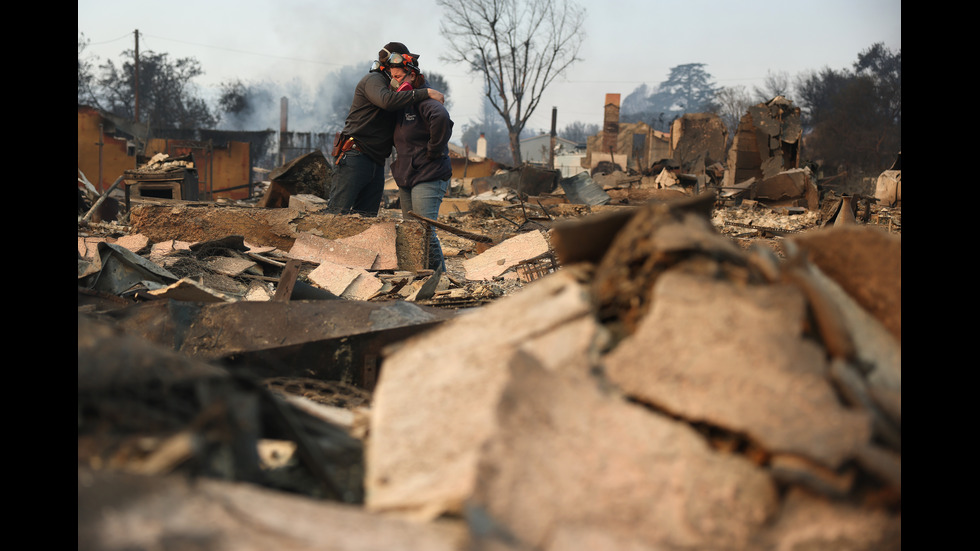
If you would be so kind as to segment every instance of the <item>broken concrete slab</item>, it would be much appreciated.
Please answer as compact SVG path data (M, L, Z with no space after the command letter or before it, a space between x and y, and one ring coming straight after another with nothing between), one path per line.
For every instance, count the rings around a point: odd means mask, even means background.
M350 237L335 239L339 243L377 252L378 255L373 265L367 268L375 271L386 270L395 270L399 269L396 243L397 239L397 228L394 222L374 224L362 232Z
M93 260L98 257L98 244L106 241L106 239L102 237L78 237L78 256L84 259Z
M136 205L130 214L131 231L142 233L155 243L176 240L194 243L223 238L230 235L240 235L250 244L258 246L271 246L283 251L289 251L300 234L305 232L327 239L341 239L355 236L378 224L391 224L388 221L351 215L303 212L298 209L200 206L187 204L165 206L153 205ZM424 268L427 261L424 228L414 223L397 223L396 228L396 251L399 269L415 270Z
M549 252L549 244L543 232L534 230L516 235L494 246L482 253L463 262L467 280L480 281L490 280L502 274L522 261L532 259Z
M340 295L341 298L348 300L358 300L365 301L371 298L382 289L383 284L377 277L363 269L356 270L356 277Z
M104 243L106 239L98 238L83 238L79 237L78 242L77 277L81 279L96 273L102 268L101 259L98 250L99 243Z
M211 303L216 302L226 302L231 298L226 295L215 291L199 283L191 278L183 278L178 281L166 287L159 289L152 289L148 291L148 295L161 299L166 299L191 302Z
M593 337L546 340L548 335L590 319L587 289L569 269L537 281L521 292L410 340L386 359L373 405L367 465L367 508L426 518L461 511L479 537L482 527L495 526L516 538L519 547L544 548L556 531L571 525L592 527L616 541L633 540L649 544L712 548L722 541L748 542L775 512L777 492L765 471L740 456L713 452L691 427L599 390L601 384L589 375L589 349L598 340ZM573 342L569 355L579 356L579 367L570 370L562 359L552 362L548 351ZM491 335L487 328L518 328ZM623 518L645 518L644 523L624 522ZM712 511L725 511L722 523Z
M411 299L414 301L422 301L430 299L441 285L445 288L445 282L449 279L443 280L444 271L441 266L425 280L424 284L420 286Z
M222 256L216 256L205 259L205 262L210 269L220 274L233 277L238 276L251 269L257 268L257 262L248 259Z
M729 239L718 234L707 219L714 202L714 193L706 192L697 196L666 203L651 203L637 210L627 223L617 234L598 265L592 283L594 296L600 319L615 321L630 333L651 304L650 295L657 277L677 263L684 262L693 270L699 263L703 270L735 273L746 270L742 251Z
M358 276L360 272L350 267L328 261L323 261L319 266L309 273L307 277L318 286L338 296L342 294Z
M90 469L79 466L78 473L78 549L149 548L163 540L183 548L232 549L240 551L259 551L273 549L287 551L351 551L405 549L433 551L463 551L469 548L466 525L459 520L420 524L368 512L362 508L264 488L251 484L201 478L191 479L179 476L152 477Z
M171 239L155 243L152 244L150 252L148 256L151 261L159 263L163 257L177 251L189 251L192 243L187 241L180 241Z
M271 289L269 283L258 281L252 281L244 295L243 300L250 301L267 301L272 299L275 293L274 289Z
M503 360L503 367L510 372L495 409L497 428L475 453L479 455L479 469L473 496L467 499L467 512L472 518L474 509L508 529L522 548L543 549L557 528L564 526L596 527L616 539L638 539L655 548L686 549L743 549L774 515L778 507L777 488L766 472L740 455L714 452L693 427L630 403L617 394L602 392L594 379L586 376L563 376L542 367L531 356L518 352Z
M298 235L293 245L288 251L287 255L292 258L318 264L325 262L329 262L352 268L369 269L373 266L379 255L376 251L366 249L354 246L335 240L327 239L305 232Z
M574 519L567 524L593 528L611 541L641 542L653 548L679 547L657 538L685 536L682 531L670 537L668 529L652 534L637 534L643 529L611 519L592 526L585 521L601 518L602 511L588 518L580 510L587 510L592 496L565 500L554 497L580 496L609 479L602 468L588 468L597 448L592 440L571 458L550 469L536 465L547 463L547 459L524 460L528 458L562 456L562 446L548 439L564 442L561 436L571 434L570 440L581 438L584 431L569 428L579 411L594 412L602 408L581 408L583 401L579 396L567 400L579 410L564 412L559 407L572 381L547 379L545 374L573 378L584 373L603 373L590 358L589 349L606 350L611 344L599 345L606 330L591 332L585 316L568 320L563 326L584 324L585 330L580 337L552 338L559 330L540 331L541 338L521 337L534 345L520 348L535 357L533 361L514 353L510 346L494 346L491 353L485 341L497 340L486 329L494 327L520 327L528 316L557 310L550 301L541 300L540 295L494 320L481 317L504 301L483 309L471 318L474 327L466 342L447 345L468 332L455 325L470 317L466 316L407 343L388 359L401 366L392 370L385 364L383 374L401 373L391 382L382 379L376 398L387 392L391 397L375 403L376 411L384 411L385 421L373 418L372 438L382 435L378 460L385 463L374 490L388 502L378 501L376 506L429 518L446 511L454 513L461 508L471 526L493 526L497 533L505 532L516 538L517 546L546 548L560 526L558 519L567 514ZM680 296L672 292L654 292L651 304L679 313L699 306L704 308L696 323L669 317L678 323L663 324L675 341L697 349L742 350L738 345L745 345L748 371L756 369L755 363L763 364L756 383L764 387L773 378L777 387L790 388L772 402L800 402L797 429L814 430L809 424L827 423L817 428L816 442L809 443L821 460L810 460L805 452L780 453L772 469L766 462L775 455L760 444L766 437L710 421L690 420L670 409L654 403L645 413L672 419L707 432L718 431L748 442L746 452L736 454L732 448L720 448L749 464L773 483L818 487L823 482L825 492L850 503L864 498L848 494L844 499L839 496L854 489L853 460L867 461L865 450L871 438L870 420L860 408L850 409L828 377L827 352L812 331L807 331L810 305L799 291L788 285L770 284L737 268L748 266L747 259L705 235L700 228L683 223L698 210L702 203L691 200L676 219L678 224L656 224L663 235L638 232L635 237L655 240L659 246L643 249L650 255L664 252L659 258L667 271L656 284L668 285L671 276L696 278L726 288L734 294L745 293L753 300L759 300L747 288L764 293L772 290L784 300L763 301L749 308L726 293L706 294L700 290ZM741 548L751 549L767 528L767 522L726 525L712 520L709 524L722 532L729 528L744 542ZM686 357L669 345L662 351L659 346L665 339L651 339L647 333L637 333L636 339L648 342L644 354L638 354L637 364L644 365L654 356L666 363L676 356ZM840 452L838 440L852 439L845 421L840 432L825 428L850 413L864 426L858 432L863 435L849 452ZM573 344L579 345L567 372L549 366L542 357L566 352L560 347ZM456 357L462 356L460 374L450 366L447 373L433 370L417 371L417 366ZM572 281L588 281L588 270L583 268L575 278L567 265L563 270L528 286L522 293L531 293L535 287L562 274ZM815 405L837 408L831 419L805 419L811 411L821 411ZM671 255L689 256L698 251L703 253L706 261L702 263L679 262ZM706 325L708 336L718 336L736 326L734 337L698 340L702 325ZM720 353L718 358L705 362L708 367L728 365L731 354ZM585 463L582 475L568 474L564 465ZM446 422L451 416L454 422L477 428L476 433L466 433ZM894 473L900 461L885 461L878 471ZM787 376L781 377L765 367L766 361L787 371ZM714 394L705 402L731 400L729 388L727 393ZM744 309L763 319L759 324L739 316ZM728 519L732 511L720 505L713 517ZM688 548L726 548L699 542L687 541ZM472 453L481 455L478 475L472 473ZM689 383L691 388L709 387L710 383L700 379ZM434 416L424 418L415 411L431 409ZM534 376L548 380L540 384L528 384ZM432 402L419 403L418 397L432 395ZM718 258L725 259L730 265L706 262ZM713 537L708 530L700 530L697 537ZM514 415L506 431L502 428L509 415ZM630 487L614 495L633 495ZM600 380L593 380L594 387L607 388ZM613 460L602 455L604 469ZM897 477L888 473L884 478L888 484ZM406 440L394 446L396 434ZM629 396L634 405L646 401ZM514 305L520 295L506 298ZM624 339L611 354L630 341ZM804 397L797 400L785 398L798 394ZM484 412L480 414L469 411L470 406ZM706 510L698 519L712 517ZM457 353L454 348L457 344L466 351ZM492 396L481 395L475 389L481 389ZM622 501L615 501L616 507L626 507ZM544 543L535 544L535 537L543 538ZM704 437L717 446L715 437ZM885 513L884 518L894 519L896 515ZM647 470L623 468L634 473ZM467 411L466 417L459 417L458 411ZM759 335L754 334L757 326L763 327ZM449 479L431 473L449 474ZM677 210L660 206L669 213ZM679 394L691 395L689 388ZM606 377L614 383L607 368ZM768 358L771 350L777 359ZM602 426L616 426L612 421ZM775 271L772 280L780 279ZM437 436L428 434L429 427ZM736 491L727 495L743 495ZM693 334L693 343L686 340ZM534 505L521 508L526 502ZM532 435L523 434L529 428ZM703 482L713 488L713 482Z
M467 211L469 208L470 197L463 198L457 197L445 197L440 204L439 213L440 217L448 215Z
M247 248L241 236L226 236L222 238L201 242L191 243L169 240L143 249L143 254L134 256L133 262L140 262L151 268L172 275L165 281L159 281L149 278L137 281L125 290L116 292L139 298L154 298L153 294L146 291L159 291L158 295L170 297L184 296L184 300L192 300L187 292L193 286L193 293L200 293L201 300L212 301L218 297L222 300L240 300L247 294L253 279L276 280L266 274L270 267L274 273L283 269L281 264L257 257L252 258L243 253ZM118 276L111 270L105 274L110 279ZM174 284L180 277L188 280L178 285ZM96 272L90 268L96 264L89 263L91 274ZM163 289L169 285L173 287L168 290ZM102 278L101 274L92 278Z
M752 199L769 202L780 202L793 201L794 206L801 206L813 211L820 210L819 193L808 168L786 170L757 182L754 187Z
M901 514L895 515L879 508L864 508L845 503L824 500L801 488L791 488L788 492L781 511L771 527L754 543L756 549L782 549L786 548L824 550L849 549L866 551L892 549L901 549Z
M556 272L529 285L522 292L500 300L405 342L384 360L372 407L371 438L366 467L367 508L377 511L396 510L429 520L446 511L459 512L476 483L479 449L499 427L495 418L501 394L512 374L505 368L509 350L520 349L542 359L551 354L525 342L530 338L544 339L546 335L590 314L587 290L577 279L573 270ZM566 353L587 358L590 342L576 342Z
M744 181L733 183L730 187L720 188L718 196L720 201L731 201L727 204L738 205L755 206L757 203L755 189L757 185L757 180L754 176Z
M114 241L116 244L125 248L135 253L138 253L148 246L150 245L149 239L144 235L140 234L123 235Z
M856 449L872 437L869 416L843 407L826 376L827 366L823 348L802 336L806 313L804 295L790 286L741 286L704 277L668 271L654 285L651 311L639 324L636 333L625 340L604 359L608 377L632 397L682 418L711 424L748 437L770 451L801 454L834 469L853 457Z
M408 301L414 301L425 282L425 280L413 280L398 289L397 292L398 296Z
M808 269L805 277L811 293L820 297L816 299L828 304L813 310L821 315L815 317L821 327L825 322L821 320L829 314L834 318L829 324L848 337L843 354L838 354L831 366L831 375L850 406L866 410L873 420L876 440L886 443L896 450L901 450L901 341L875 315L863 306L838 283L813 264L805 264ZM795 241L789 240L782 244L789 252L794 249ZM792 252L790 257L796 264L801 252ZM878 247L886 253L881 256L888 265L887 247ZM869 227L875 232L884 232ZM901 292L892 290L897 296ZM833 246L840 246L838 240Z
M324 199L318 196L310 194L299 194L295 195L290 195L288 201L288 207L306 211L311 211L315 212L327 208L327 201Z
M901 337L901 234L891 234L875 226L852 225L843 227L830 227L792 236L792 240L804 251L808 259L830 278L835 281L859 304L878 319L900 343Z

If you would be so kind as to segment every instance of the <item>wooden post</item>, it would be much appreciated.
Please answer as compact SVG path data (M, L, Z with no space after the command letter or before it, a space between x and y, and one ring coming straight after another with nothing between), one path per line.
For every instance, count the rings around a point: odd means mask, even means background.
M282 272L276 292L272 300L276 302L285 302L289 301L296 283L301 261L296 259L289 259Z

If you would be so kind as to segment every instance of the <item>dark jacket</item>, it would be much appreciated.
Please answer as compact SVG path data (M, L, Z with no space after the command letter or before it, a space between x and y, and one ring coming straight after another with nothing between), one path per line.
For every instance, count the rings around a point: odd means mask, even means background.
M392 136L396 113L408 106L428 98L427 90L419 90L396 92L389 88L390 79L381 73L373 71L364 76L356 85L352 102L342 133L346 136L353 136L360 150L375 162L382 165L390 154L393 146Z
M436 180L449 180L452 175L452 168L449 156L448 144L452 134L453 123L445 106L436 100L425 100L420 103L404 108L398 115L395 122L394 139L396 151L396 158L390 168L397 185L402 188L410 189L418 183ZM423 87L419 92L425 92Z

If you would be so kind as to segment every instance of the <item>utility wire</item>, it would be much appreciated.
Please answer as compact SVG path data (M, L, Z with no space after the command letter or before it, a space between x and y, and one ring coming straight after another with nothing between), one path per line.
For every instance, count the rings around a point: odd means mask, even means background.
M292 57L253 52L219 46L179 40L143 33L141 35L162 40L220 50L250 55L308 63L333 66L340 66L343 64L296 58Z
M97 42L90 42L85 43L89 46L98 46L108 44L122 40L132 40L132 31L126 34L119 37L115 39L105 41Z

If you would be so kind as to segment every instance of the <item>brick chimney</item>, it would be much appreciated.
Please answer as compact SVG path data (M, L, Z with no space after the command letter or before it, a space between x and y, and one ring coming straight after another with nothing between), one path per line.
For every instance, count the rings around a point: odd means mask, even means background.
M620 112L620 94L611 94L606 94L604 113L603 136L602 145L602 153L607 153L612 154L616 148L618 136Z

